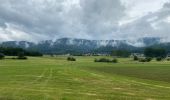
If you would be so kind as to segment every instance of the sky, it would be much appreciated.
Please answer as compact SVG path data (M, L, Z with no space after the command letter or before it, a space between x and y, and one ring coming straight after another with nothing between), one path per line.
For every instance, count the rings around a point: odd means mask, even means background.
M140 38L145 37L159 37L166 41L170 41L170 0L0 0L0 41L30 41L35 42L45 40L54 40L60 38L77 38L99 40L131 40Z

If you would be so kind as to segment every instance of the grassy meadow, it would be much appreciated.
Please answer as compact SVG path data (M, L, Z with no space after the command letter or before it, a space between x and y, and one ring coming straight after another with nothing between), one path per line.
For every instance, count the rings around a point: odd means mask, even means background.
M76 62L66 61L67 57L63 56L52 57L46 56L44 57L29 57L28 60L14 60L10 59L0 60L0 100L170 100L170 62L166 61L158 62L154 61L147 63L142 63L133 61L129 58L119 58L117 64L109 63L100 63L94 62L94 58L101 58L99 57L74 57L78 60Z

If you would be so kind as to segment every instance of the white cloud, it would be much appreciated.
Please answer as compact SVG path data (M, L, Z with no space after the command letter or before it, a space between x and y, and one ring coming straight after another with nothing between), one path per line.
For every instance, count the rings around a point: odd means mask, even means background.
M165 2L170 1L170 0L109 0L25 0L0 0L0 41L15 40L19 40L38 41L48 39L52 39L66 37L78 38L95 39L123 39L138 38L142 36L169 37L170 37L169 33L170 31L169 27L170 21L170 4Z
M0 33L1 31L0 36L0 40L3 41L23 41L21 40L25 41L23 40L35 42L38 40L36 39L44 39L48 38L48 37L41 35L33 33L34 34L30 33L27 33L23 31L22 32L20 28L23 26L18 26L13 24L5 23L6 27L4 28L0 28Z
M170 16L169 16L163 21L170 23Z
M162 8L162 7L164 4L165 3L170 0L153 0L155 1L151 0L121 0L126 7L127 8L127 12L128 16L133 17L140 17L146 15L146 14L155 12Z

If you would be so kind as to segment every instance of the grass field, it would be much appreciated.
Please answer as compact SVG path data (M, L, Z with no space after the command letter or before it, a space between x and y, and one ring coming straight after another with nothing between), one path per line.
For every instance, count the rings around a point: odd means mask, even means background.
M65 57L60 56L52 58L47 56L40 58L30 58L27 60L14 60L8 59L4 60L0 60L0 100L170 100L170 62L165 61L163 62L159 62L153 61L149 63L141 63L135 62L128 58L127 59L123 58L118 59L119 63L115 64L111 63L95 63L93 59L97 57L77 57L77 62L68 62Z

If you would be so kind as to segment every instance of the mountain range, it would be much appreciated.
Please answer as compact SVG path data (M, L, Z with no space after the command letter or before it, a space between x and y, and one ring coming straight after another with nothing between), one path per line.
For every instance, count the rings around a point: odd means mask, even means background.
M37 43L30 42L26 41L8 41L0 43L1 46L6 47L17 47L25 49L30 50L38 51L46 54L47 53L63 54L70 53L90 53L94 52L101 53L107 53L113 50L114 49L135 50L134 51L139 49L140 48L151 46L160 46L162 45L161 38L149 37L144 37L146 38L142 38L135 40L92 40L82 39L64 38L58 39L54 41L50 40L41 41ZM170 44L168 43L162 43L165 45L164 47L168 48Z

